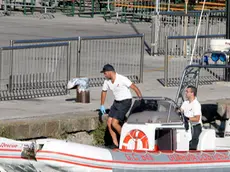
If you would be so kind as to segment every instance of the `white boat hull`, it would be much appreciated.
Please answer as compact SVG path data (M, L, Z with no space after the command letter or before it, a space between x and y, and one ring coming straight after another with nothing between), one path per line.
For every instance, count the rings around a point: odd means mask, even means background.
M29 172L54 172L58 171L65 172L82 172L86 171L97 172L128 172L139 171L143 172L156 171L195 171L221 171L226 172L230 170L230 151L226 150L216 151L211 151L175 152L170 151L164 152L130 151L113 150L91 146L74 143L58 140L38 140L37 144L43 145L42 149L36 152L35 160L33 159L26 159L22 157L22 152L23 145L28 145L30 142L22 142L6 140L0 138L0 144L5 145L5 146L0 147L0 166L1 172L7 171L8 172L20 172L24 171Z

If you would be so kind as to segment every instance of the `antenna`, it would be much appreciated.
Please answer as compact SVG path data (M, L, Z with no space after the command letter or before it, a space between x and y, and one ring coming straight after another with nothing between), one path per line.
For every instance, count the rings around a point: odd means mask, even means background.
M194 43L191 57L190 64L191 65L193 61L193 58L195 50L197 39L199 32L202 18L205 4L206 2L206 0L204 0L203 3L202 9L200 17L198 26L196 35Z

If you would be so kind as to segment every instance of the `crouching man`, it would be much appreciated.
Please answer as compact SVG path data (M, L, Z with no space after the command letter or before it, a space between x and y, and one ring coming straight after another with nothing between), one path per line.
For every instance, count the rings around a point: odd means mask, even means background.
M110 109L108 120L107 123L109 131L113 141L113 146L112 144L111 148L118 148L119 146L117 137L116 132L120 135L121 133L121 127L120 122L123 123L125 118L126 113L128 112L132 104L132 95L130 89L130 88L134 90L138 97L141 99L142 95L140 91L136 86L135 84L131 82L128 78L115 72L115 70L113 66L109 64L106 64L101 72L102 74L103 72L106 79L103 85L101 95L101 103L100 110L102 114L105 114L105 109L104 105L107 93L107 90L110 89L113 93L115 99Z

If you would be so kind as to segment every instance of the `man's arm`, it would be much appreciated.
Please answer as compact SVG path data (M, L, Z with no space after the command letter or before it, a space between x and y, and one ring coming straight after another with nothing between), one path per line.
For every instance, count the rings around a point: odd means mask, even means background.
M189 117L189 120L193 122L199 122L200 118L201 115L197 115L193 117Z
M136 85L132 83L130 87L131 89L135 91L136 95L140 98L142 98L142 95L139 89Z
M189 120L193 122L199 122L201 117L202 112L201 111L201 105L197 103L196 102L194 109L193 108L194 112L194 116L193 117L189 117Z
M103 90L101 93L101 105L104 105L107 93L108 92Z

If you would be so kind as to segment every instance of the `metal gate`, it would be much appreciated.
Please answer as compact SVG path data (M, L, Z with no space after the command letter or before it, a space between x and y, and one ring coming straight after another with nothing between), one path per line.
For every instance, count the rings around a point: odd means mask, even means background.
M70 66L70 78L79 77L89 77L90 87L101 86L104 79L100 72L99 72L104 64L109 63L113 65L118 73L125 75L135 83L143 82L143 69L144 47L144 34L132 34L130 35L126 35L94 36L74 37L64 38L45 39L25 40L17 40L11 41L11 46L16 45L41 44L53 42L59 42L66 41L70 42L70 51L69 53L71 61Z
M163 77L158 79L159 82L166 87L178 86L180 82L181 76L182 73L184 68L190 63L192 51L195 39L195 36L169 36L171 37L166 37L165 42L165 47L164 70L164 75ZM198 38L194 53L192 64L199 64L203 57L203 53L209 50L210 46L209 45L210 40L213 39L220 39L225 37L225 35L198 35L197 39ZM202 72L200 75L200 84L209 84L213 82L218 81L223 79L223 70L221 69L212 69L213 71L202 70ZM183 47L185 44L189 45L186 50Z
M67 94L67 88L66 84L69 79L69 62L68 49L69 43L63 42L64 43L46 44L32 45L1 47L0 50L0 100L22 99L29 98L47 96L62 95Z
M67 94L67 82L72 78L78 78L85 77L89 78L89 85L92 87L102 86L104 80L104 76L100 72L103 66L107 63L113 64L117 72L126 76L134 83L138 83L143 82L143 71L144 49L144 34L134 34L136 35L102 36L94 36L62 38L27 40L11 40L11 46L7 47L2 47L0 53L0 100L21 99L34 97L60 95Z

